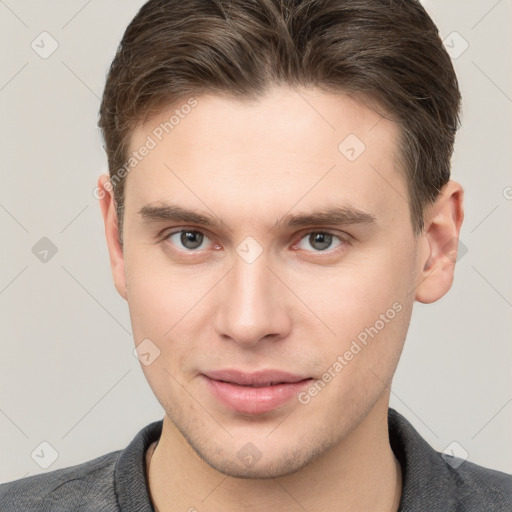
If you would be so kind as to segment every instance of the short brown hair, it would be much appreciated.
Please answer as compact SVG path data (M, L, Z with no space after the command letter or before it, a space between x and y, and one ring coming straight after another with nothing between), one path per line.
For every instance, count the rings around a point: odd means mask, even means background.
M103 134L118 216L121 224L124 199L125 173L115 174L126 165L131 134L135 127L163 108L171 106L184 97L206 93L222 94L238 99L260 97L273 85L312 86L326 91L360 95L375 100L401 128L398 157L407 179L412 227L417 235L423 230L423 209L433 201L450 176L450 163L456 130L459 124L460 92L451 60L444 48L436 26L417 0L150 0L140 10L126 30L109 71L100 109L99 125Z

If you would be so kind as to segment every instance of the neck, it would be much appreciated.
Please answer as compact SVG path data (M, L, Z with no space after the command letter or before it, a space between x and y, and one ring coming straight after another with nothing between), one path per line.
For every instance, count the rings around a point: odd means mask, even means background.
M399 506L402 480L400 467L390 447L387 420L387 401L381 404L377 403L364 419L342 442L296 473L273 479L246 479L231 477L221 473L204 462L191 447L167 416L164 419L162 433L159 441L147 450L146 461L151 498L158 512L167 512L208 509L213 512L233 512L242 509L253 512L292 510L307 510L312 512L324 510L396 512Z

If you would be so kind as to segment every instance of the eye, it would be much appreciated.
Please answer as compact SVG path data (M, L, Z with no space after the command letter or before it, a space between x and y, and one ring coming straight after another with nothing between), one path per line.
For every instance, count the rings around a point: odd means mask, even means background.
M319 252L324 251L335 248L341 245L344 241L338 236L332 233L320 231L315 231L317 232L312 232L303 237L295 247L301 249L308 250L312 247L315 252Z
M168 234L165 238L167 240L173 245L177 246L180 249L185 249L189 251L193 251L197 249L203 249L206 247L202 247L204 242L210 240L204 234L199 231L193 230L182 230L172 233ZM206 242L204 245L207 246Z

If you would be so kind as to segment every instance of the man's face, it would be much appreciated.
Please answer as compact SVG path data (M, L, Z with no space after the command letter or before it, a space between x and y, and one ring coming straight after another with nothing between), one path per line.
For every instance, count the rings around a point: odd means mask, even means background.
M396 166L398 127L348 96L327 94L313 89L297 91L277 87L257 102L243 103L217 96L198 96L196 105L158 142L154 130L172 116L178 105L135 129L129 152L136 151L151 138L158 143L127 177L123 228L126 292L136 346L148 338L154 362L142 367L150 385L170 420L202 458L218 470L235 476L274 477L294 472L345 439L377 403L387 403L390 385L408 328L420 266L416 240L411 226L406 182ZM240 385L267 370L286 372L294 377L278 376L279 380L304 381L270 386L268 374L257 382L261 387ZM205 217L181 220L168 214L186 211Z

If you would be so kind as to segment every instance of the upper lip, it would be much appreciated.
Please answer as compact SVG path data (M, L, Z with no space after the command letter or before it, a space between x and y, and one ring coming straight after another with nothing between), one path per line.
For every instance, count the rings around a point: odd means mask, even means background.
M235 369L224 369L205 372L204 373L205 376L213 380L222 381L244 386L266 386L281 383L294 383L310 378L278 370L271 369L252 372L247 372Z

